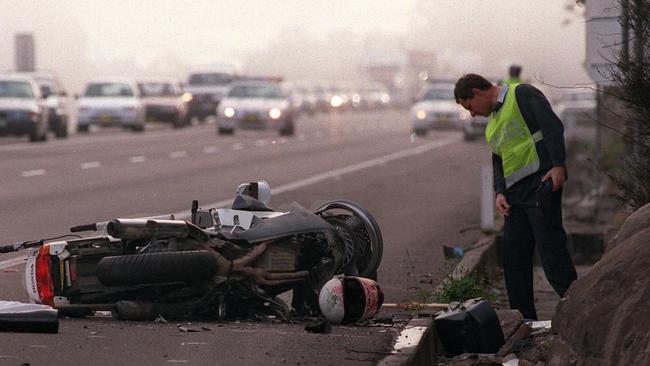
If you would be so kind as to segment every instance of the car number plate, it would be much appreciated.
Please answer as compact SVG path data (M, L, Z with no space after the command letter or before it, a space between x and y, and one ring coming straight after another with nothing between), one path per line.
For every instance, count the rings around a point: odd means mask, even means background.
M449 121L448 117L447 116L443 116L439 118L439 123L442 125L446 125Z
M112 121L112 117L109 115L103 115L99 116L100 123L110 123Z
M257 122L259 119L260 118L256 115L248 115L244 117L247 122Z

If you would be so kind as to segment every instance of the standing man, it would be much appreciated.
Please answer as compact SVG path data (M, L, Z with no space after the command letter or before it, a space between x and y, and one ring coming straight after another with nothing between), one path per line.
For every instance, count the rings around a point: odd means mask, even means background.
M490 117L485 135L492 152L492 158L497 210L505 216L504 239L504 271L510 307L519 310L526 319L537 319L534 301L532 266L534 250L537 246L546 277L556 292L562 297L577 276L576 272L566 245L566 236L562 221L562 188L566 179L564 133L563 124L552 110L547 98L536 88L527 84L512 84L494 85L480 75L466 74L457 81L454 92L456 101L474 116L478 115Z
M509 75L508 79L501 80L498 85L509 84L518 84L522 82L520 78L522 68L521 66L516 64L513 64L509 66L508 75Z

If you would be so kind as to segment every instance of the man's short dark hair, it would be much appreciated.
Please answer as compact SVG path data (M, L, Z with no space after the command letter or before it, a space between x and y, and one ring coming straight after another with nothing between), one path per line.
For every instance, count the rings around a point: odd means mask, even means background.
M455 85L454 94L457 104L463 99L468 99L473 98L472 89L476 88L480 90L487 90L493 85L489 81L480 75L476 74L466 74L459 78Z
M517 78L517 80L520 76L521 72L522 69L520 65L519 65L514 64L509 67L509 76L512 78Z

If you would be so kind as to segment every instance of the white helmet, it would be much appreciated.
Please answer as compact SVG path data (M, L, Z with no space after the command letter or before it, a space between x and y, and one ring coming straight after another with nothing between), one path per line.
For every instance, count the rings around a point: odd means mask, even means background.
M236 190L236 194L244 194L252 197L264 203L265 204L269 204L271 197L271 191L270 186L268 182L264 180L259 180L261 181L253 182L243 183L238 186Z
M383 301L383 293L379 285L374 281L367 278L351 276L337 277L330 280L321 288L319 295L319 307L321 312L330 323L337 324L342 324L360 322L372 318L378 313Z

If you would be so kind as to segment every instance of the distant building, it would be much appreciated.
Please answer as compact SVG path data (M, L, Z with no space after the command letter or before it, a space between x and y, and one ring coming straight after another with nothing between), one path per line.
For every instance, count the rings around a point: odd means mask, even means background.
M15 70L21 72L28 72L35 71L35 47L32 33L17 33L15 36Z

